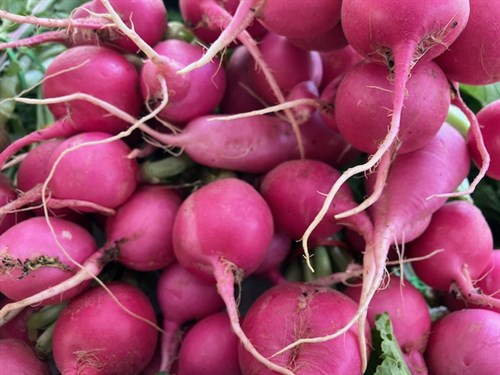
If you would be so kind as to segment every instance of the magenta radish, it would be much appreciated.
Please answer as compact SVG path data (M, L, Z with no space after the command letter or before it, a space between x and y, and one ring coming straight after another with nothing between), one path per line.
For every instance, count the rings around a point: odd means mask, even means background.
M237 336L232 332L229 318L225 312L220 312L206 317L192 326L184 337L182 341L179 353L178 369L177 374L182 375L214 374L225 375L237 375L241 374L238 357L238 349L240 345Z
M496 180L500 180L500 100L497 100L482 108L477 114L477 119L485 146L491 158L491 162L486 173L487 176ZM476 146L476 138L473 133L469 130L468 139L469 151L476 166L481 166L482 162L482 156Z
M84 229L78 225L60 218L50 218L51 228L47 223L46 219L42 217L34 217L17 224L5 232L0 236L1 260L0 285L0 292L12 300L18 301L42 291L71 277L78 270L75 262L80 263L84 261L98 249L92 236ZM40 304L50 304L66 300L81 292L88 283L83 283L77 287L48 299L43 300Z
M65 20L53 19L42 19L34 17L14 17L4 12L1 16L11 19L15 22L24 23L31 23L39 26L54 27L60 28L62 30L50 31L28 38L0 44L0 49L30 46L50 42L57 42L65 44L71 47L92 44L99 45L103 44L129 53L136 53L138 49L134 42L126 35L121 34L117 29L115 24L101 15L108 13L101 0L93 0L85 3L75 9L70 19ZM162 0L131 1L127 0L109 0L109 3L121 17L123 23L133 27L139 36L150 45L156 44L164 35L167 25L167 11Z
M320 52L323 69L323 75L320 87L321 91L332 81L346 72L353 66L362 60L362 57L349 45L342 48L327 52Z
M259 45L264 60L272 72L281 91L286 96L294 86L303 81L313 81L318 87L321 82L322 76L322 66L320 57L318 52L312 51L306 51L291 44L285 37L272 33L268 33L262 40ZM279 102L271 89L265 76L260 69L252 69L249 73L253 88L257 96L261 99L270 104ZM293 61L293 64L283 64L284 60Z
M424 233L408 245L408 257L423 257L435 250L442 249L439 253L413 264L415 272L426 284L438 290L447 291L454 287L462 298L470 303L490 305L500 308L500 298L491 297L483 294L472 285L479 278L491 263L493 248L493 237L488 224L481 211L471 203L464 200L450 202L446 204L433 214L430 224ZM470 233L463 229L468 228Z
M105 228L107 243L115 243L119 249L117 261L131 269L142 271L159 270L174 261L172 238L173 223L181 200L175 192L163 186L151 186L145 185L139 187L116 211L115 215L107 217Z
M490 2L483 0L470 0L470 14L466 27L460 35L449 47L444 53L436 58L436 61L451 80L472 85L483 85L498 82L500 79L500 47L498 36L500 32L500 28L497 21L500 17L500 4Z
M0 206L2 206L17 198L17 194L12 182L6 175L0 173ZM0 216L0 234L4 232L27 217L23 212L15 213L9 213Z
M263 178L260 185L261 193L268 203L273 214L277 230L295 240L300 240L303 233L322 205L324 197L322 193L328 190L332 183L340 176L340 172L327 164L319 161L305 159L288 161L280 164L267 173ZM364 235L368 235L371 231L371 225L370 221L365 213L350 217L344 221L337 221L332 217L337 213L342 212L356 205L351 192L347 186L343 186L330 208L327 218L318 225L310 237L311 245L315 246L340 231L343 225L350 226Z
M274 284L285 282L286 278L280 273L280 268L284 260L290 255L292 247L292 242L291 238L279 232L275 232L273 236L265 257L260 265L254 273L265 278Z
M48 364L40 360L32 348L26 343L20 340L14 339L0 339L0 365L4 374L15 374L26 375L30 374L43 375L47 375L51 374Z
M434 323L425 355L426 362L429 369L429 373L438 375L445 374L496 374L500 366L500 359L498 355L500 348L499 334L500 330L500 314L492 311L480 309L466 309L453 312Z
M181 337L180 329L183 324L189 321L202 319L223 309L224 303L217 291L215 285L202 279L176 262L174 262L163 271L158 281L157 292L157 296L160 308L163 318L163 325L161 359L160 370L169 371L174 360L178 355L178 348Z
M390 73L385 66L378 63L365 60L357 64L344 75L337 90L335 101L335 117L337 128L352 146L364 152L371 154L375 153L386 136L390 121L393 86L389 77ZM439 67L433 62L423 62L414 67L411 74L406 83L406 95L400 121L398 134L397 147L399 153L414 151L424 145L432 139L443 123L447 115L450 104L450 89L446 77Z
M43 96L48 99L78 93L86 94L106 102L134 117L138 115L141 108L142 102L139 91L139 75L134 66L122 55L108 48L93 46L82 46L69 49L57 56L47 69L43 85ZM14 142L0 154L0 165L4 164L11 156L24 147L34 142L60 137L68 137L82 132L93 131L100 131L115 134L126 129L130 125L126 121L89 102L82 100L74 100L47 105L57 121L47 127L27 135Z
M154 308L143 292L132 286L118 281L107 285L109 292L101 287L96 287L87 291L71 301L62 312L56 321L52 344L54 358L56 366L61 373L68 374L90 373L95 374L138 374L145 368L153 356L155 350L158 334L154 325L156 321ZM112 298L109 293L113 294L116 299Z
M386 312L389 314L394 332L394 334L400 346L410 371L416 374L421 374L425 369L425 363L422 356L427 343L427 339L431 329L431 318L427 303L422 294L412 285L406 280L403 284L398 276L391 276L389 281L384 288L377 291L374 295L368 309L367 317L370 327L374 327L376 315ZM342 291L358 303L361 293L361 287L351 286Z
M323 33L323 34L319 36L309 37L295 37L297 38L287 37L287 38L291 43L300 48L311 51L326 52L341 49L349 44L345 38L340 22L337 25Z
M242 325L245 333L263 355L269 357L288 344L302 338L321 336L344 325L356 311L357 305L354 301L334 289L319 287L296 283L283 283L268 290L255 301L245 317ZM318 343L304 344L290 351L274 356L272 360L291 371L296 375L317 374L347 374L358 375L362 372L361 368L361 354L357 345L357 331L352 328L339 338ZM258 362L242 348L239 349L240 363L243 374L271 374L275 373ZM369 330L364 333L369 337Z
M250 184L235 178L226 178L213 181L192 193L182 203L175 221L173 236L175 254L180 264L204 278L216 282L218 291L225 303L233 330L246 350L260 362L277 372L290 375L290 372L261 355L247 338L240 327L237 307L234 298L234 283L240 281L242 277L247 276L256 270L265 257L274 231L272 214L266 202Z
M0 324L0 339L6 339L8 338L20 340L31 345L33 344L33 338L30 338L30 335L28 327L28 320L31 315L32 314L40 309L40 307L29 306L25 308L18 314L3 324ZM0 299L0 312L3 307L14 301L7 298Z
M158 43L154 49L163 59L162 64L157 64L148 59L141 68L141 91L144 99L154 103L160 100L163 95L160 90L160 84L157 76L164 76L169 92L169 103L159 114L159 118L177 123L185 123L198 117L212 112L223 98L226 82L225 72L218 59L214 59L211 63L182 76L178 76L176 71L197 60L203 55L203 50L200 46L173 39Z

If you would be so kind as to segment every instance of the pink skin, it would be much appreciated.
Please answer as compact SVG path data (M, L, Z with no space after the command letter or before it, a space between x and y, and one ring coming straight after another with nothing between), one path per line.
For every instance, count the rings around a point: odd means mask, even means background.
M500 330L500 314L492 311L480 309L464 309L450 314L434 323L425 355L430 374L496 374L500 366L500 358L498 354L500 350L500 342L497 335Z
M306 51L291 44L285 37L272 33L268 33L259 44L260 49L264 60L272 72L281 91L286 96L294 86L301 82L310 80L314 82L318 87L322 78L322 67L319 53L314 51ZM253 87L258 97L270 104L274 104L278 102L267 81L264 75L260 69L254 69L250 71L250 79L253 83ZM293 64L283 64L283 61L293 61Z
M406 280L402 285L398 276L391 276L389 283L375 293L368 309L367 317L370 327L374 326L376 316L385 312L389 313L395 336L406 359L408 365L413 374L422 374L425 369L425 363L423 370L421 367L423 360L422 355L426 346L431 327L431 319L427 303L421 293ZM350 286L343 291L357 303L361 294L361 287Z
M264 200L252 186L241 180L233 178L227 178L214 181L194 192L185 199L180 208L174 224L174 250L179 263L207 280L216 281L217 289L226 306L233 330L246 350L260 362L271 368L284 374L291 375L284 369L280 368L257 351L242 331L239 322L239 314L234 297L234 284L255 271L265 257L274 232L273 218L269 207Z
M316 36L307 38L308 37L300 38L302 37L294 38L288 37L289 41L296 46L305 50L314 51L324 52L333 51L340 49L348 45L348 43L345 38L340 22L336 26L328 30L320 36Z
M316 85L312 80L300 82L292 88L286 98L287 101L291 101L305 99L317 100L319 96L318 89ZM317 105L307 104L298 104L291 109L294 116L297 120L299 124L301 124L308 120L317 109Z
M440 194L454 191L469 173L470 161L464 138L453 128L445 123L432 141L422 148L414 152L398 155L392 163L382 194L370 209L370 215L373 221L374 227L373 233L365 239L367 244L365 250L363 260L364 275L362 291L360 299L359 322L359 330L363 331L365 325L364 321L365 315L361 309L368 306L374 294L382 284L385 270L385 262L391 245L400 240L405 239L415 234L415 223L424 220L439 209L445 202L445 198L439 197L428 198L435 194ZM446 174L437 172L446 170Z
M53 353L56 366L60 372L69 375L84 374L117 374L132 375L140 373L146 366L153 356L158 338L158 332L154 327L126 311L101 287L95 287L73 299L63 311L56 322L52 343ZM118 300L131 312L152 323L156 323L155 311L151 303L143 293L135 287L121 282L115 282L107 285L109 289Z
M362 56L357 53L350 45L348 45L342 48L327 52L321 52L320 55L322 61L323 73L322 81L320 87L321 91L334 79L348 71L349 69L362 60Z
M144 100L160 101L161 97L160 84L158 80L158 75L162 75L165 79L169 92L169 104L157 115L164 120L179 123L185 123L198 117L211 113L220 102L224 94L226 83L226 76L219 60L215 59L210 63L181 76L177 75L176 71L197 60L204 54L201 46L178 40L172 39L158 43L154 49L160 56L164 57L162 64L157 65L148 59L141 68L141 90Z
M325 192L338 177L340 173L329 165L319 161L306 159L302 160L295 160L282 163L266 174L261 181L260 189L261 193L271 208L277 229L294 240L300 240L303 233L321 206L325 197L320 192ZM355 206L351 191L347 186L343 186L332 205L326 219L319 224L310 238L312 246L320 243L341 230L343 225L347 225L362 233L369 233L371 229L371 224L365 212L337 222L333 217L336 213L344 211Z
M337 128L354 147L366 153L373 154L386 135L390 120L390 111L394 87L391 83L388 71L385 66L378 63L365 60L357 64L345 74L337 90L335 105L335 116ZM406 96L404 103L398 135L398 153L404 153L413 151L423 146L433 138L443 123L447 115L450 103L450 89L446 77L439 67L433 62L419 63L412 71L411 75L406 84Z
M442 207L434 214L426 231L414 241L408 245L408 257L422 257L437 249L445 250L431 257L415 263L413 267L420 279L436 290L447 291L452 287L456 288L462 297L470 303L489 305L500 309L500 298L484 295L472 285L480 277L491 263L493 244L493 237L488 224L481 211L470 202L462 200L448 203Z
M142 105L142 101L138 90L139 86L139 76L134 66L122 55L108 48L93 46L81 46L69 49L57 56L47 69L46 76L42 85L44 97L48 99L76 93L84 93L105 101L135 117L139 114ZM0 154L0 165L4 164L11 156L24 147L36 142L53 138L71 136L80 132L93 131L101 131L115 134L128 128L129 124L123 120L110 114L103 109L83 100L70 101L47 105L56 119L52 125L29 134L14 142Z
M162 269L174 261L174 257L172 241L172 232L173 224L181 200L175 192L163 186L151 186L145 185L140 187L116 210L116 214L107 218L105 230L108 243L116 243L119 250L117 260L122 264L131 269L141 271L150 271Z
M500 81L500 44L498 36L500 32L500 27L497 21L500 17L500 6L490 3L486 0L470 0L470 15L465 29L447 51L437 58L436 61L450 79L462 83L473 85L484 85L494 83Z
M51 374L48 364L41 361L31 347L26 343L20 340L14 339L2 339L0 342L0 362L2 370L5 374L28 374L47 375Z
M317 287L296 283L283 283L268 290L255 301L248 312L243 322L244 331L258 349L266 356L270 356L288 344L300 338L322 336L328 333L333 329L343 326L356 311L357 305L354 301L337 291L330 288ZM357 333L355 329L350 329L347 333L340 337L320 343L306 344L271 358L278 363L288 368L298 375L321 374L347 374L358 375L362 372L361 367L361 357L357 344ZM252 358L245 350L239 350L240 364L243 374L275 374ZM369 337L368 329L365 334Z
M166 268L162 273L158 281L157 292L157 297L163 317L163 328L165 332L162 335L162 345L160 370L169 371L174 360L178 355L178 347L181 335L180 328L182 324L194 319L198 320L222 310L224 306L224 302L219 295L216 287L212 283L208 283L176 262Z
M179 353L178 375L192 375L207 374L230 375L237 375L241 374L238 358L238 348L240 347L237 336L232 332L229 318L225 312L221 312L208 316L191 327L183 339Z
M477 114L477 119L485 146L490 156L491 160L490 165L486 173L487 176L496 180L500 180L500 100L497 100L482 108ZM471 156L476 166L480 167L482 163L482 157L479 152L476 145L476 138L471 131L468 135L468 145Z
M28 320L31 315L35 312L41 308L39 307L29 306L25 308L18 314L11 319L0 326L0 339L6 339L8 338L20 340L30 345L32 344L33 339L30 339L28 329ZM0 309L13 301L6 298L0 299Z
M266 256L258 268L254 273L267 279L272 283L275 284L286 282L285 277L280 273L280 268L284 260L290 255L292 247L292 240L287 236L281 233L277 232L274 234L269 247L267 251Z
M249 71L254 68L254 63L251 55L245 46L239 46L234 51L225 66L227 80L227 84L224 96L221 103L221 112L226 114L243 113L262 108L263 104L253 96L250 93L246 88L252 89L252 84L250 78Z
M126 36L118 32L109 20L90 14L89 12L105 14L109 13L100 0L95 0L87 2L76 8L71 16L71 20L67 20L66 24L60 25L65 20L56 20L46 19L42 24L41 20L27 18L22 20L36 25L53 27L57 26L52 23L57 21L57 25L62 30L50 31L27 38L0 44L0 49L11 48L17 48L21 46L33 46L50 42L62 43L70 47L85 45L105 45L123 52L136 53L138 49L134 42ZM138 35L149 45L153 45L160 41L166 31L167 21L167 11L162 0L133 1L127 0L110 0L111 5L129 27L133 26Z
M123 141L117 139L116 141L89 146L81 147L65 154L60 161L50 182L49 187L53 197L61 199L75 199L83 201L87 201L110 208L115 208L125 203L135 190L138 183L138 166L136 160L126 158L131 151ZM52 154L48 163L52 166L62 153L71 148L86 142L98 142L110 138L109 134L98 132L90 132L77 135L67 139ZM96 181L99 185L99 189L94 189ZM73 176L69 180L68 176Z
M93 238L86 230L74 223L58 218L51 218L50 222L55 231L56 237L65 252L58 246L44 217L34 217L26 220L9 229L0 236L0 248L4 249L1 254L3 265L0 274L0 292L12 300L18 301L42 291L67 279L74 275L78 270L75 264L67 257L66 253L70 255L76 262L81 263L96 251L97 247ZM40 302L44 305L58 303L74 296L82 291L89 283L82 283L77 287ZM21 263L26 266L28 260L34 263L31 268L26 268L24 272ZM41 260L42 256L49 261L48 266Z

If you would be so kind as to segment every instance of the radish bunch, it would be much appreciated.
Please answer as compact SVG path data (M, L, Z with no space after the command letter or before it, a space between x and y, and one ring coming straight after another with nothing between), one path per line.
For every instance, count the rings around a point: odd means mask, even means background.
M478 0L410 1L182 0L178 2L94 0L66 9L65 17L53 18L43 2L32 9L0 9L0 16L10 27L0 47L8 52L1 57L0 114L12 142L0 151L0 200L0 365L13 371L73 374L288 374L379 374L388 371L405 374L493 373L500 365L498 358L500 309L498 207L500 203L500 120L498 19L500 4ZM456 336L467 345L456 348ZM438 306L443 316L432 315Z

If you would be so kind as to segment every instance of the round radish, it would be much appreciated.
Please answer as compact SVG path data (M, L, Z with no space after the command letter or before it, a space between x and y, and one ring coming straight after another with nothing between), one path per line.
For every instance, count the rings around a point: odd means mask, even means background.
M48 364L41 361L30 346L26 343L20 340L14 339L2 339L0 342L0 366L4 374L10 374L27 375L31 374L42 375L49 375L50 372Z

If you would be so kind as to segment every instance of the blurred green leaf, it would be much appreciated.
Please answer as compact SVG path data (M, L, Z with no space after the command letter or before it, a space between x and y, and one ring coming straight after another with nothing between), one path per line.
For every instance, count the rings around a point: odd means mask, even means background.
M479 102L483 107L492 102L500 98L500 82L498 82L493 84L481 86L464 85L460 85L461 91L465 93Z

